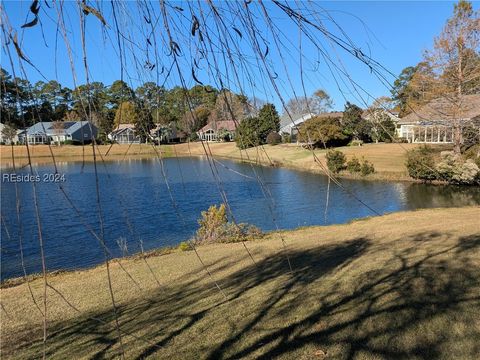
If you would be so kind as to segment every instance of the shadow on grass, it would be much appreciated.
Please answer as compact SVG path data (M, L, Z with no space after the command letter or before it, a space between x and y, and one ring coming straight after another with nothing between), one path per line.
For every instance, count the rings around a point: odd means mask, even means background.
M144 337L149 343L123 336L128 358L187 358L228 359L249 358L266 359L279 358L328 358L353 359L357 357L421 359L448 358L478 358L480 331L476 324L480 321L480 268L471 255L480 248L479 236L472 236L448 241L448 235L429 232L403 240L402 246L376 244L364 237L306 250L290 251L288 256L295 271L289 272L285 254L279 253L224 277L219 281L229 297L225 301L213 287L200 283L195 279L178 282L149 294L149 301L142 300L119 306L120 324L123 331ZM47 356L62 357L68 354L75 357L112 358L120 355L112 313L110 309L102 313L92 313L67 324L56 324L48 340ZM41 342L32 343L23 357L41 354ZM224 258L219 266L225 269L232 265ZM100 318L109 324L103 325L86 317Z

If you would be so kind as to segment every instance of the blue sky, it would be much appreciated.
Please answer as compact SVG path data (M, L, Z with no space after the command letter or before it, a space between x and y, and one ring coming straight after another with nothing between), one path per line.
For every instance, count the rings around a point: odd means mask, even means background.
M248 95L255 95L281 106L277 90L284 99L303 94L303 87L308 95L318 88L324 88L334 99L334 109L342 110L345 99L363 106L373 99L365 94L375 97L389 94L388 90L370 71L368 67L340 49L331 47L329 42L323 42L333 62L348 71L355 83L365 90L360 96L344 76L332 77L324 60L316 61L319 52L302 36L304 74L303 85L300 76L298 45L299 41L298 28L277 8L271 3L266 3L267 11L284 33L283 41L288 45L282 49L283 63L277 51L271 50L268 59L269 65L276 74L277 91L272 85L265 72L258 69L255 65L228 69L230 73L226 82L230 88L237 91L241 89ZM363 51L397 76L405 66L416 65L421 59L422 51L432 46L434 36L439 34L453 10L453 2L417 1L337 1L316 3L314 8L328 11L330 15L342 28L351 40ZM35 63L41 74L26 64L24 68L31 82L48 79L56 79L65 86L73 87L73 79L70 62L61 34L56 32L56 10L47 8L42 1L40 16L45 42L41 26L20 30L21 25L32 18L29 10L30 2L5 1L4 5L11 26L17 30L23 52ZM168 56L165 45L161 43L165 36L163 31L157 38L157 48L160 60L157 69L164 65L163 73L145 70L142 65L147 58L144 43L145 24L136 21L143 18L133 3L125 3L122 10L124 15L118 18L120 29L131 36L132 44L124 40L123 48L127 53L124 60L123 79L134 87L147 80L159 81L169 87L181 84L175 69L164 79L171 61ZM108 85L122 76L110 2L101 2L100 8L109 27L105 32L92 14L87 17L87 47L90 81L100 81ZM66 2L64 11L69 40L72 51L77 83L84 83L85 77L82 60L78 12L73 2ZM190 28L190 18L188 12L189 3L175 3L185 9L183 13L172 11L174 16L178 13L178 23L188 32ZM181 58L180 62L187 86L195 85L191 74L191 63ZM216 78L201 65L196 71L196 77L205 83L213 83ZM243 39L238 38L238 48L247 58L252 50L243 33ZM273 50L274 42L263 21L258 21L259 30ZM1 64L11 73L11 68L6 52L3 50ZM342 35L331 21L326 21L325 26L335 34ZM225 20L241 29L241 20L229 18ZM148 57L153 62L154 49L150 46ZM18 76L18 60L13 53L13 58ZM138 64L133 61L132 52L139 57ZM234 79L234 70L239 71L239 80ZM479 3L474 1L474 8L479 9ZM255 9L254 14L260 16L260 11ZM392 82L394 78L388 75L388 81ZM177 33L172 29L175 40ZM152 9L159 8L152 3Z

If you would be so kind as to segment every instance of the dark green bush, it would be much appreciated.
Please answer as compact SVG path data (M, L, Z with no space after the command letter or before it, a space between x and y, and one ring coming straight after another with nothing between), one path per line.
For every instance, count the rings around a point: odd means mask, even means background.
M344 154L340 151L336 150L329 150L326 155L327 162L327 166L330 171L336 174L345 169L346 167L346 158Z
M435 163L432 149L426 146L421 147L407 152L407 157L406 166L410 177L424 181L431 181L437 179L438 174L435 168Z
M364 160L361 165L361 172L362 176L366 176L375 172L374 165L367 160Z
M282 137L276 132L272 132L268 134L266 140L267 144L272 145L276 145L282 142Z
M308 143L316 147L321 147L319 148L342 146L348 143L348 137L343 132L341 122L339 118L327 117L329 118L313 117L299 126L298 138L300 142Z
M235 140L239 149L244 149L256 146L261 145L261 140L259 136L259 125L260 119L253 117L247 118L242 121L237 128L236 133Z
M291 143L292 139L291 135L286 133L282 134L282 142L285 143Z
M362 169L362 167L359 160L354 156L352 159L347 162L346 167L348 171L352 174L360 172Z

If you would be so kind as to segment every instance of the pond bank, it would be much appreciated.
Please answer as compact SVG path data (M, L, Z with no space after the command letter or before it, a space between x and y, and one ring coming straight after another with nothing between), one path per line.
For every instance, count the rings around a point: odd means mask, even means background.
M261 240L245 243L257 264L252 263L242 244L223 244L200 246L197 251L213 276L207 275L193 252L175 252L161 256L121 260L122 266L112 261L110 268L120 327L124 333L126 358L142 358L147 353L161 359L181 359L207 358L219 348L226 348L231 358L245 357L310 358L320 350L334 358L347 357L354 345L362 341L362 358L375 359L379 353L414 354L426 359L435 352L436 358L449 358L453 352L460 358L479 358L477 340L480 335L480 305L475 299L480 290L480 229L478 224L479 206L450 209L433 209L391 214L357 221L344 225L307 227L291 231L273 232ZM46 350L50 357L116 357L120 351L106 278L105 265L89 269L48 276L48 283L79 311L73 309L54 291L48 291L48 335ZM2 352L5 357L31 358L42 352L42 317L34 306L26 284L2 289ZM41 303L43 279L34 279L30 284L34 297ZM289 271L284 249L288 255L293 271ZM213 281L220 286L226 297L219 292Z
M240 151L234 143L205 143L205 148L198 142L155 147L144 144L120 145L103 145L97 146L97 160L114 161L155 158L160 155L165 158L179 156L205 156L205 150L215 157L247 162L267 166L276 166L317 173L323 173L322 167L315 161L310 150L291 144L282 144L275 146L264 146ZM355 156L360 159L364 158L373 164L376 172L371 175L364 177L353 175L343 171L338 177L370 180L415 181L409 177L405 167L405 152L418 146L414 144L382 144L369 144L358 147L345 147L339 148L349 159ZM82 161L93 161L92 145L83 147L68 145L59 147L55 146L49 147L45 145L30 146L32 162L36 164L45 164L52 163L52 150L57 162ZM14 153L16 166L20 167L28 165L28 157L25 146L14 146ZM0 146L0 150L3 168L12 166L11 148L7 146ZM325 165L325 150L315 150L316 157Z

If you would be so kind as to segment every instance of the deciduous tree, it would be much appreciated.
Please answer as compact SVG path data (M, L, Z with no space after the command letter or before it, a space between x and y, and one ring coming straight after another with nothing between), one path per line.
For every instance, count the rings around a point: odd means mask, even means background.
M480 81L480 64L479 57L480 35L480 19L479 12L473 10L472 2L461 0L454 6L453 16L448 20L439 36L435 38L433 49L425 52L425 61L432 69L435 75L436 85L432 91L435 96L441 96L450 104L449 115L452 119L454 151L460 153L463 141L462 136L462 127L466 125L462 120L463 95L478 93Z

